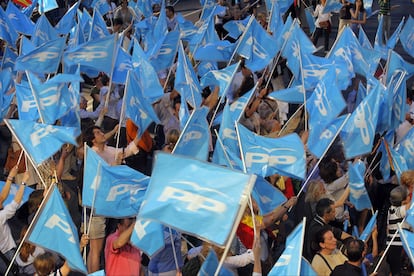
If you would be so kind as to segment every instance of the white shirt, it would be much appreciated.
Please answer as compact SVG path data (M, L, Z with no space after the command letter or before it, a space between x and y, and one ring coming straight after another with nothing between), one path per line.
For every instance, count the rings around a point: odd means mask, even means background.
M0 211L0 241L1 239L0 246L0 251L4 254L10 250L16 247L16 244L11 233L10 227L9 226L7 222L7 220L14 216L19 206L18 202L17 204L13 199L13 201L5 206L4 205L4 209Z
M322 13L322 11L324 7L320 4L319 3L316 7L313 15L315 16L313 17L317 17L316 21L315 22L316 27L320 28L319 22L328 21L330 21L331 13Z

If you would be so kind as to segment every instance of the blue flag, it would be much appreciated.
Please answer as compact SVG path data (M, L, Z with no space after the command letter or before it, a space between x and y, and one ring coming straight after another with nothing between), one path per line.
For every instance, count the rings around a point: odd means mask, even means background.
M177 51L180 34L176 29L175 31L171 31L166 34L163 39L158 40L157 44L154 48L154 50L157 49L157 51L152 51L148 53L148 59L154 68L155 71L158 72L165 69L169 67L173 64Z
M404 136L396 147L396 151L405 159L406 163L409 168L413 168L414 164L414 128L411 128L408 133Z
M31 89L27 81L22 81L22 83L15 83L16 93L17 104L19 115L19 119L24 120L28 120L35 121L39 119L39 115L37 105L32 93Z
M97 9L95 9L93 15L92 19L91 24L90 32L88 41L100 39L110 35L105 22L101 15Z
M236 39L244 32L248 22L250 18L250 16L247 16L245 19L241 20L231 20L227 22L223 25L224 29L228 32L228 34L231 38Z
M9 1L8 5L7 6L6 13L9 19L11 24L14 26L16 31L21 33L27 35L31 36L33 33L35 24L31 21L32 20L23 13L14 5L12 1Z
M369 93L356 108L341 132L341 138L344 144L345 156L349 159L356 156L365 154L371 151L372 146L374 139L376 127L378 119L380 96L385 87L376 79Z
M400 38L400 34L403 26L404 24L404 18L402 18L402 19L392 35L391 35L387 41L387 48L390 49L394 49L395 47L395 46Z
M322 157L325 152L339 133L344 125L347 121L350 115L351 114L339 117L334 120L322 129L318 129L318 128L310 130L308 139L307 146L310 152L315 155L318 159Z
M365 165L362 161L358 160L353 163L348 163L349 172L348 170L349 177L350 197L350 202L354 205L356 210L361 211L364 209L371 209L372 205L367 191L365 187L364 175L366 169Z
M204 45L199 46L196 50L194 54L194 58L197 60L216 61L218 62L221 61L227 62L231 57L235 47L235 44L231 43L230 42L226 40L221 40L223 41L219 41L212 43L208 43Z
M258 205L259 209L261 215L269 214L271 212L277 207L283 203L287 200L284 194L277 188L272 185L268 182L261 176L257 176L256 182L254 187L252 191L252 196Z
M227 242L231 229L240 222L236 220L240 206L244 206L247 202L247 196L251 190L256 177L197 160L161 152L156 152L152 176L147 191L145 200L140 209L139 217L159 221L163 224L203 238L218 245L223 245ZM204 226L200 227L201 222ZM204 225L206 221L210 222Z
M13 26L8 17L6 13L3 9L0 9L0 38L7 42L8 45L14 48L16 48L16 41L18 38L18 34L16 30Z
M209 111L208 107L203 107L193 111L190 118L182 132L180 137L174 149L174 153L195 158L200 160L207 161L209 150L210 132L207 120L206 118Z
M316 51L315 47L309 38L304 32L297 22L296 20L290 28L290 35L286 41L286 45L282 50L282 54L287 60L287 64L290 69L295 76L299 77L299 73L302 68L303 64L303 58L308 55L310 55Z
M4 120L11 131L25 151L37 165L39 165L54 154L61 148L63 144L68 143L75 145L77 145L76 138L79 133L77 129L67 127L39 124L32 121L7 119L9 120Z
M213 155L212 161L216 164L224 165L232 168L241 170L243 169L237 135L235 128L235 122L239 120L247 105L256 89L256 86L251 89L251 90L240 97L234 102L230 106L227 102L224 108L219 132L219 136L223 144L224 150L218 140L216 142L216 146ZM226 156L227 153L228 159Z
M133 51L132 62L133 68L135 68L134 72L137 74L138 80L141 86L144 97L148 99L151 103L156 101L164 95L164 91L159 81L159 79L155 70L151 64L147 59L143 51L138 42L135 41Z
M78 1L69 8L65 14L59 21L55 27L56 30L61 34L68 34L70 31L75 25L76 24L75 19L77 14L77 10L79 6L80 2Z
M150 257L154 256L157 253L164 248L164 235L163 228L162 224L158 223L159 222L149 220L141 219L138 217L135 223L134 230L131 236L131 244L132 244L144 252Z
M132 71L129 71L127 79L124 97L125 111L125 116L131 119L138 128L138 136L140 137L151 123L152 122L159 123L159 120L149 100L144 97L142 88L139 82L138 82L136 74Z
M197 275L200 276L213 276L218 268L219 262L218 258L214 250L211 248L199 271ZM234 274L230 271L225 268L221 267L219 272L218 275L221 276L233 276Z
M238 48L236 45L237 53L246 59L246 65L250 70L255 71L259 71L265 68L274 57L279 49L275 48L276 40L269 34L264 30L262 26L258 23L256 19L253 19L248 29L245 30L245 35L240 39L238 43Z
M113 74L112 78L113 82L121 84L125 84L127 76L128 71L133 69L132 60L132 58L130 54L125 51L121 46L117 51L117 56L115 62Z
M369 49L373 49L371 42L370 42L368 37L363 29L363 28L361 25L359 28L359 33L358 38L360 45L364 48Z
M335 0L327 0L325 5L321 13L325 13L334 12L339 12L343 4Z
M317 276L317 274L314 270L309 262L303 257L302 257L300 269L300 275L313 276Z
M249 173L254 173L265 177L277 173L283 176L287 176L299 179L304 179L306 172L306 166L304 146L301 140L297 134L291 134L278 138L270 138L258 135L250 131L242 125L238 124L238 128L240 137L240 142L242 147L246 168Z
M314 11L313 6L311 6L306 8L305 7L305 12L306 20L308 24L309 28L309 31L312 35L315 30L316 30L315 19L313 16Z
M149 177L125 165L113 166L109 165L94 152L91 148L87 147L86 152L86 158L84 174L84 181L82 197L82 205L90 207L94 206L94 214L109 217L115 217L115 218L135 216L138 212L144 197L149 181Z
M302 222L291 232L287 238L286 246L282 254L272 268L268 275L270 276L289 275L300 275L302 259L302 251L304 239L305 227L306 219L304 218Z
M36 22L33 35L31 39L34 45L37 47L51 40L55 40L59 37L59 33L54 28L49 21L46 16L46 15L43 14Z
M58 187L52 187L46 203L40 213L31 231L28 236L28 241L58 253L64 257L68 263L69 267L73 270L81 271L86 274L87 271L80 253L80 248L77 230L72 220L68 210L59 192Z
M81 66L81 72L89 69L100 72L104 72L108 74L111 74L113 59L113 55L115 44L115 35L111 35L104 38L87 42L65 52L63 57L64 61L65 72L73 72L77 67L79 63Z
M400 34L400 41L405 51L412 57L414 57L414 20L410 15L407 20Z
M91 4L91 7L97 10L98 10L101 15L105 15L107 13L111 10L110 4L105 0L93 0Z
M27 75L32 92L38 108L40 117L45 124L54 124L56 120L60 119L63 116L72 108L77 104L77 101L73 104L70 92L68 90L68 85L64 82L58 82L54 81L54 78L47 81L43 83L35 76L30 73Z
M81 44L85 42L85 38L83 34L83 28L80 26L82 25L78 23L70 30L69 35L69 39L67 45L68 46L67 49L72 49Z
M414 225L414 206L413 202L414 200L412 197L410 207L407 211L406 217L406 221L412 228Z
M233 80L234 76L239 68L240 62L234 64L224 68L220 70L213 70L209 72L201 78L200 82L200 86L202 87L211 86L218 86L220 87L219 94L220 97L226 94Z
M400 181L401 174L405 171L409 170L408 169L408 167L404 158L404 157L399 154L394 148L390 147L389 146L389 151L390 151L393 168L398 179Z
M38 7L39 13L43 15L47 12L55 9L59 7L56 1L57 0L41 0Z
M336 83L336 73L333 67L332 69L327 72L322 80L318 82L318 83L311 97L310 97L306 106L309 114L309 127L310 131L323 129L343 111L346 106L346 104L338 87Z
M175 89L180 93L182 100L182 104L187 102L194 108L198 108L201 104L201 88L197 77L192 66L192 65L184 51L182 43L180 42L177 65L175 83Z
M380 151L382 155L381 154L380 165L380 169L383 179L389 179L390 175L391 165L390 163L388 151L386 150L385 141L382 141L378 150Z
M274 1L272 6L270 10L271 10L271 12L268 24L268 31L270 31L273 37L277 38L281 38L283 36L283 31L285 26L280 9L279 0L278 2ZM290 29L290 27L292 23L292 19L290 14L286 20L286 24L288 24ZM284 43L284 38L282 38L282 41L278 41L278 42L277 46L279 50L281 48L283 43Z
M371 218L367 225L366 224L365 228L359 237L359 239L365 242L368 240L373 230L376 225L376 220L378 212L378 209Z
M5 46L3 55L1 68L4 70L8 68L12 69L13 71L15 64L15 60L17 59L17 55L10 47L6 47Z
M405 112L404 107L406 102L407 96L407 85L405 79L405 73L400 71L396 71L392 76L390 80L389 79L388 90L389 96L392 98L390 106L391 107L390 122L390 129L397 129L401 123L405 122Z
M218 64L217 62L201 61L198 66L197 69L197 75L201 77L206 74L212 70L218 70Z
M2 205L5 206L12 202L20 186L21 185L13 184L12 184L10 188L9 194L8 194L6 199L3 201ZM26 202L28 201L30 194L35 190L27 186L26 186L24 190L23 197L20 205L22 205ZM5 182L4 181L0 181L0 191L2 190L5 184ZM20 161L23 162L25 161Z
M388 62L388 66L386 79L388 82L391 78L391 77L396 71L400 71L405 70L407 73L406 78L411 78L414 74L414 64L409 63L403 59L400 55L393 51L392 50L391 55L391 56Z
M268 96L269 98L273 98L273 99L285 102L299 104L303 104L305 99L304 98L303 85L295 85L297 86L292 86L288 88L275 91L271 92ZM306 99L310 98L312 94L312 92L306 92Z
M408 230L404 229L403 230L400 224L398 224L398 229L402 243L403 247L409 258L413 266L414 264L414 257L413 253L414 249L414 242L413 244L414 237L414 233L413 233Z
M15 66L15 70L18 71L28 70L29 71L39 73L56 73L62 56L66 41L66 37L61 37L59 38L48 42L38 47L32 51L24 55L20 56L16 59Z
M331 50L331 54L335 57L336 60L343 60L347 64L348 70L351 74L350 77L352 78L354 73L357 73L367 77L367 78L372 76L377 68L379 61L381 56L379 52L368 49L361 46L358 40L353 32L349 27L345 27L342 32L335 45Z
M191 21L184 19L184 17L180 14L178 12L177 17L177 19L179 31L180 33L180 37L183 41L187 41L188 42L192 40L198 29L194 25Z

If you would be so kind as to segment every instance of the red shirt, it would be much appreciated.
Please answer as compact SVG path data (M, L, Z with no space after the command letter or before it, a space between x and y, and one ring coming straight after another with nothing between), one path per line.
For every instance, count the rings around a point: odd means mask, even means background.
M116 232L108 236L106 241L105 250L105 271L106 275L110 276L127 275L133 276L134 275L140 275L141 254L140 250L133 246L128 243L122 247L117 249L113 249L113 243L119 236L118 229Z

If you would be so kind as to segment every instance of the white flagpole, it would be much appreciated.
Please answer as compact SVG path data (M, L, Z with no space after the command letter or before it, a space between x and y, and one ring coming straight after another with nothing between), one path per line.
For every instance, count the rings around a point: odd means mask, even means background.
M289 123L304 106L304 104L303 104L298 108L297 109L291 117L290 115L290 118L286 121L281 129L278 134L278 137L280 137L284 130L288 125Z
M49 192L52 190L56 183L52 183L47 190L46 194L43 199L32 220L28 227L26 232L19 244L19 245L15 253L10 261L10 263L5 273L5 276L7 276L21 249L21 248L26 240L37 220L46 203L48 200L51 193Z
M225 157L228 162L229 166L230 164L231 169L233 169L233 167L231 163L231 161L228 155L224 145L221 139L218 134L216 129L214 129L214 131L216 135L217 138L216 138L223 151ZM217 145L216 146L217 148Z
M38 169L36 165L29 154L24 155L26 156L32 165L34 169L39 177L42 183L46 190L48 188ZM21 149L27 153L27 149L26 151L25 149L22 142L20 141L18 137L15 133L13 129L13 128L8 121L10 119L4 119L3 121L5 122L9 129L12 133L16 139Z
M39 100L36 92L34 93L33 91L35 90L32 84L31 78L28 71L27 70L25 71L28 81L29 85L31 89L32 94L35 100L36 107L37 107L41 123L44 124L45 124L44 118L43 118L42 114Z
M91 226L91 223L94 211L96 196L97 191L101 180L101 165L102 167L101 161L99 161L98 166L97 172L95 177L93 185L94 185L94 192L92 202L90 217L88 224L87 233L85 234L89 235Z
M246 186L242 196L241 199L239 211L234 222L234 224L227 241L224 251L217 268L215 272L214 276L218 276L220 270L223 265L224 262L230 249L230 247L236 233L237 228L240 221L243 215L247 204L248 198L255 183L256 179L256 175L251 175L248 183Z
M253 91L250 96L247 100L245 105L244 105L243 109L240 114L236 121L237 122L239 122L241 118L241 117L244 113L246 108L249 104L251 100L253 97L253 96L256 92L258 84L258 81L253 88L252 87Z
M116 144L116 148L117 150L119 146L120 134L121 126L122 122L125 118L125 109L127 92L129 85L130 81L130 70L128 70L125 85L124 90L124 94L122 99L122 103L120 116L117 133ZM117 159L117 153L114 158L115 160L114 159L115 163Z
M318 167L318 166L329 149L334 142L336 138L339 134L340 132L347 122L351 115L350 113L349 113L342 124L341 125L331 141L325 150L322 155L317 162L308 176L304 183L303 183L301 188L296 196L299 197L299 196L306 186L309 181L311 177L314 173Z
M223 90L222 97L221 95L220 100L217 105L214 111L212 118L211 117L209 128L211 128L214 121L215 117L216 116L221 103L226 95L229 88L239 67L241 62L239 60L238 64L233 72L233 73L227 86L225 90L224 92Z
M171 153L172 154L174 154L175 150L177 146L181 140L183 135L187 129L194 115L195 111L194 109L193 111L190 115L190 116L185 125L175 145ZM181 104L186 104L186 102L185 102Z
M242 41L246 35L247 33L247 31L250 27L252 23L255 18L255 16L253 15L251 15L249 20L243 33L239 39L238 38L238 42L231 56L227 65L228 66L230 65Z

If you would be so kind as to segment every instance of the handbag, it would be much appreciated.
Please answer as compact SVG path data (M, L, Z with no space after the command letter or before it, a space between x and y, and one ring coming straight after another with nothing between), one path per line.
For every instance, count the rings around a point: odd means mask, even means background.
M324 29L328 29L328 28L330 24L328 20L327 21L323 21L319 22L319 24L320 28Z

